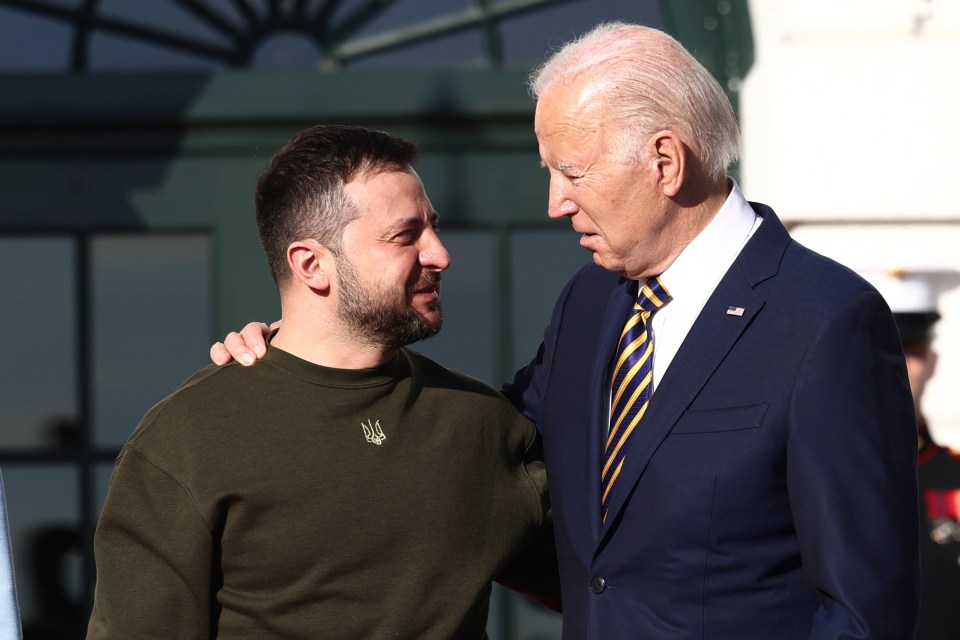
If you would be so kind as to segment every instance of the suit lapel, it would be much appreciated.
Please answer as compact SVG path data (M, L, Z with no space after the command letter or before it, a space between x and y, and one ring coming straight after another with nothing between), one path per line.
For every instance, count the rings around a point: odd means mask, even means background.
M628 441L623 471L611 491L606 521L601 530L601 540L607 535L656 450L763 306L765 300L753 289L759 282L775 274L784 251L790 240L786 231L771 210L765 207L756 211L764 217L764 222L728 271L702 310L656 390L641 424ZM742 315L726 313L730 307L743 309Z

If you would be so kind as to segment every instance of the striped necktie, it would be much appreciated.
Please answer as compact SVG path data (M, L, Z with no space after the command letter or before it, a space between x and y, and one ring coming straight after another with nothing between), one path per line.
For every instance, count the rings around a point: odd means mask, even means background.
M657 276L644 283L637 300L620 336L612 372L610 426L605 448L601 477L602 493L602 519L606 519L606 504L610 493L624 465L626 443L644 414L652 393L653 336L648 324L652 314L671 301L671 297Z

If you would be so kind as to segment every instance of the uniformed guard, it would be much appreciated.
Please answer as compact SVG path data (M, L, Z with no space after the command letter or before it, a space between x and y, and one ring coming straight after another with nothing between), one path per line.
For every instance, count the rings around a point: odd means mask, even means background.
M861 274L877 288L894 312L905 354L909 379L917 414L918 426L918 463L921 515L921 555L923 580L920 618L916 640L942 640L960 638L960 451L938 444L930 435L921 405L921 400L926 384L936 371L937 355L933 349L934 327L939 319L938 298L941 293L960 284L960 272L942 269L910 270L861 270Z

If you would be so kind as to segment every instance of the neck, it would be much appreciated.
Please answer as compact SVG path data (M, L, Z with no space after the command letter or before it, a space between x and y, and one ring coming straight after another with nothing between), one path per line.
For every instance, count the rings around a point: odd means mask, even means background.
M691 232L690 241L700 233L713 219L722 207L732 190L732 183L727 179L707 181L702 188L694 190L686 200L687 217L691 223Z
M281 327L270 344L311 363L332 368L349 369L366 369L379 367L387 363L395 357L399 348L370 344L354 335L340 324L335 313L324 313L314 310L308 314L292 310L285 304L283 310Z
M629 278L642 281L665 272L683 251L712 221L724 204L732 188L731 184L725 178L722 182L712 183L696 191L694 198L688 192L684 197L671 200L667 205L670 209L669 226L663 227L661 235L665 242L664 259L638 275L622 274Z

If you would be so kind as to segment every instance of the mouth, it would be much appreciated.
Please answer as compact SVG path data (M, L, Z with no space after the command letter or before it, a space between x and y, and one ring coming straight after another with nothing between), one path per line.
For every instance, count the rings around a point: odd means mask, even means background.
M430 301L435 301L439 300L441 287L440 282L440 275L436 273L425 273L420 278L412 290L413 296L425 296L429 297Z
M592 238L597 237L597 234L584 232L578 232L580 235L580 239L579 244L584 247L587 247L587 245L591 240Z
M579 234L582 237L589 237L593 236L597 234L580 229L573 225L571 227L575 233Z
M415 296L428 296L432 301L439 300L439 287L434 289L425 289L413 291Z

